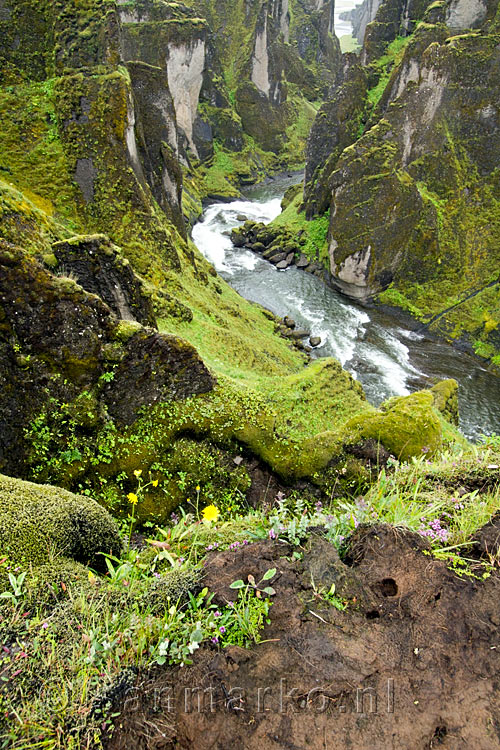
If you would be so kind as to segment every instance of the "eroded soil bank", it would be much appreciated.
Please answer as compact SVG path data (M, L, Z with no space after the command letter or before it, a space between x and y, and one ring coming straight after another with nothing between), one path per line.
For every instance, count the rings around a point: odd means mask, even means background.
M249 650L231 647L219 652L216 645L196 652L193 667L159 668L137 674L115 691L116 728L107 750L176 748L274 750L278 748L324 750L335 748L362 750L422 750L430 748L497 750L500 746L500 698L499 689L500 647L500 580L497 573L483 580L463 580L428 554L426 543L419 535L385 526L360 527L353 535L344 562L320 534L312 536L302 560L293 560L289 546L270 541L212 555L206 561L204 582L221 605L236 598L237 592L228 587L235 580L253 574L257 580L272 566L278 569L273 584L276 594L262 643ZM474 553L478 557L499 554L500 522L499 515L478 534ZM336 593L348 603L342 612L319 596L335 583Z

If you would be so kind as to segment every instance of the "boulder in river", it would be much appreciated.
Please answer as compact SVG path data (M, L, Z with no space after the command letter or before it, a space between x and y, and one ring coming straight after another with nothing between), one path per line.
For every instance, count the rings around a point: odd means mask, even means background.
M282 252L281 248L277 247L273 247L268 249L263 253L263 257L268 260L270 260L275 256L282 253Z
M292 329L296 327L296 324L294 320L288 316L285 316L283 320L285 326Z
M285 259L276 264L276 268L279 270L286 270L290 265L290 263Z
M260 242L255 242L252 246L252 251L259 254L262 254L265 250L266 249L264 244Z
M276 265L277 264L281 262L286 260L286 253L281 252L274 255L273 255L269 258L270 262L271 262Z
M296 263L297 267L302 269L306 268L309 264L310 262L309 258L306 255L302 254Z
M239 248L244 246L246 242L246 237L244 233L238 229L236 229L231 232L231 239L235 247Z
M309 332L303 329L294 329L292 333L292 337L295 339L299 339L308 338L309 336Z
M311 347L316 347L320 345L322 341L321 337L319 336L311 336L309 340L309 343Z
M246 215L242 214L238 214L236 218L237 218L237 221L245 222L248 221L248 217Z

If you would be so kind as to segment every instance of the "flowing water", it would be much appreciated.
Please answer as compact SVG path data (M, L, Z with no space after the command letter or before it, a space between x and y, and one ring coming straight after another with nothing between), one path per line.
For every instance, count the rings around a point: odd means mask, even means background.
M245 248L235 248L225 233L243 222L236 217L243 215L249 219L267 223L280 213L280 202L285 189L300 180L296 177L278 178L267 184L246 190L247 199L221 204L212 204L205 211L201 221L193 228L193 239L201 251L228 283L247 299L258 302L279 316L290 315L299 326L322 338L322 345L313 351L312 357L333 356L362 383L368 398L375 406L391 395L405 395L419 388L426 387L439 379L454 377L460 384L459 399L462 432L471 438L500 431L500 378L487 371L476 359L426 335L414 332L376 308L362 308L341 296L317 278L294 267L280 272L271 264Z

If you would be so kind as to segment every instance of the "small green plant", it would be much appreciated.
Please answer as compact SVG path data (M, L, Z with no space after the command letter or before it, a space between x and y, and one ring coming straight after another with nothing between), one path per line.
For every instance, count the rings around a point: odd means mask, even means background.
M24 591L23 589L26 572L22 572L17 576L10 572L9 571L8 576L11 589L0 593L0 599L6 599L10 601L15 609L18 605L20 600L24 595Z
M333 582L329 589L325 587L317 587L314 582L314 581L311 575L311 583L315 596L333 606L340 611L345 611L348 605L348 601L340 597L336 594L336 586Z
M276 568L272 568L267 570L261 579L256 583L254 575L248 575L248 581L247 585L242 579L239 579L230 584L230 588L233 589L238 590L250 587L253 589L257 598L262 598L262 592L272 597L276 592L270 585L260 589L261 584L271 580L276 574Z

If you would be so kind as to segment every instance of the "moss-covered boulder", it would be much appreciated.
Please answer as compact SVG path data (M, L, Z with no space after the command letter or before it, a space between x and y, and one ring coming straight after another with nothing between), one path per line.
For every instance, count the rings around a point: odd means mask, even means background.
M344 428L344 442L354 443L364 440L372 439L380 443L393 455L400 460L404 461L414 456L431 455L442 445L442 432L439 418L433 408L434 402L432 393L428 391L421 391L405 397L395 397L383 404L379 413L355 417L347 422Z
M447 379L439 382L430 389L434 400L434 408L438 410L448 422L454 425L459 425L458 392L458 384L456 380L452 379Z
M105 509L89 497L75 495L65 490L47 485L39 485L0 475L0 550L13 562L19 565L38 565L47 561L50 554L60 554L98 569L105 569L102 553L118 555L122 545L117 525Z

